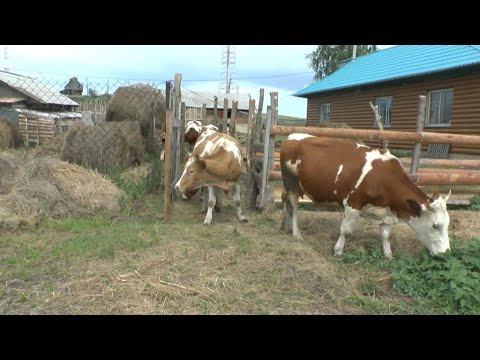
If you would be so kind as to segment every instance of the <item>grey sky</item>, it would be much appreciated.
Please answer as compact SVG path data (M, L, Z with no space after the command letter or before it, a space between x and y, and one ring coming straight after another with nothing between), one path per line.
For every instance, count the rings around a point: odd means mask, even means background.
M82 83L89 76L88 81L102 83L108 78L132 79L146 79L158 82L173 78L176 72L182 73L182 84L185 88L196 91L218 90L222 45L216 45L63 45L8 45L8 59L4 60L4 49L5 45L1 45L0 69L8 68L12 71L32 76L39 73L56 81L67 81L70 77L77 76ZM271 91L279 91L279 114L306 117L306 100L291 96L292 93L310 84L314 78L305 56L315 49L316 45L236 45L236 77L240 92L249 93L254 98L258 98L259 89L263 87L267 95ZM393 45L378 45L382 49ZM210 81L192 81L194 80L212 80Z

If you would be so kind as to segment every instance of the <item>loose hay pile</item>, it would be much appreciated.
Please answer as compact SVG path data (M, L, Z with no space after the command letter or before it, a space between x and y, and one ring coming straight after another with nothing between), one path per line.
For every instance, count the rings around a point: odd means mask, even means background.
M0 117L0 150L3 150L11 148L16 147L20 144L20 139L17 131L14 125L10 121L3 117Z
M23 224L35 224L42 214L51 217L60 217L72 215L79 216L95 213L102 210L113 212L119 211L118 198L124 194L121 190L98 174L83 168L77 165L71 164L52 158L22 159L10 154L0 153L0 227L5 226L15 228Z
M125 87L121 87L116 90L108 104L105 121L109 122L130 121L139 121L141 125L141 133L146 142L147 151L151 152L158 150L165 127L166 114L165 109L165 100L162 94L158 90L151 86L142 84L138 84Z

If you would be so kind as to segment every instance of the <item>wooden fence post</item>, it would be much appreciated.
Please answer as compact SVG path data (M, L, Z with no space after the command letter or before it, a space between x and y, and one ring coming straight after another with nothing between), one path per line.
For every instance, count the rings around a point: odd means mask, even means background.
M257 113L257 118L255 130L255 134L254 141L256 142L260 142L261 135L262 119L263 106L264 96L264 90L262 87L260 90L260 94Z
M417 127L416 129L417 133L421 133L423 131L425 119L426 111L426 95L419 95L419 101L417 117ZM422 143L417 141L414 146L411 165L410 174L416 174L418 170L419 163L421 155Z
M273 170L275 147L275 134L272 134L271 130L273 126L277 124L278 107L278 92L270 92L271 101L270 118L267 117L267 122L265 128L265 139L262 172L262 182L263 192L261 195L261 208L264 210L269 208L272 200L272 192L273 186L268 181L269 172Z
M214 116L212 124L218 127L218 109L217 111L218 103L218 98L216 95L214 98Z
M267 106L267 111L265 125L265 129L264 144L262 164L261 175L260 192L260 196L259 207L262 211L265 207L266 200L267 196L266 195L269 178L268 163L270 147L270 141L271 137L270 136L272 121L271 110L271 106ZM274 146L273 151L274 153Z
M178 73L175 74L174 93L172 107L173 112L173 116L172 139L173 140L172 147L172 169L173 171L171 179L173 181L172 185L179 180L180 174L180 137L181 118L180 114L181 106L181 81L182 75ZM174 190L174 186L172 186L172 198L176 200L176 193Z
M221 129L220 129L223 133L227 133L228 134L227 120L228 114L228 99L226 98L224 98L223 112L223 116L222 120Z
M181 168L181 163L185 157L186 153L185 144L185 138L184 133L185 135L186 117L186 104L185 102L181 102L181 111L180 132L180 166Z
M247 130L247 144L246 148L247 164L247 176L246 193L246 197L249 201L250 207L253 208L251 202L252 195L253 191L253 184L254 184L252 172L253 168L252 159L252 135L253 123L255 108L255 100L251 99L249 101L248 125Z
M232 109L230 121L230 135L233 137L235 137L236 122L236 117L238 105L238 101L232 101Z
M166 103L166 115L165 138L165 148L163 170L163 183L164 187L163 200L163 221L168 222L170 218L171 206L171 176L172 142L172 136L173 116L173 112L171 106L171 104L168 100ZM170 99L171 86L170 82L167 82L166 87L166 99Z
M207 123L206 105L205 103L204 103L203 102L202 111L202 122L203 126L208 125L210 122Z

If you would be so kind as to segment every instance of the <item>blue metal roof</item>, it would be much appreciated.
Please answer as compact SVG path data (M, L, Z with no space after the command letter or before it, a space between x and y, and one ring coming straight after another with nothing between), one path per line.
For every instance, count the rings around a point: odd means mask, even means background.
M354 87L397 79L413 77L476 64L480 64L480 45L399 45L359 57L355 61L351 61L332 74L293 94L294 96L303 97L307 95L334 90Z

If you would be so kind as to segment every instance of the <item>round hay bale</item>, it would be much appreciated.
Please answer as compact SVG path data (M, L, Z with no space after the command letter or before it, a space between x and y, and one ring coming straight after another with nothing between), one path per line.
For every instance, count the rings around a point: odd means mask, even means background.
M125 138L127 142L129 149L130 158L128 160L128 165L134 164L135 165L140 165L144 163L145 153L145 140L141 133L141 127L140 122L136 121L121 121L117 122L101 123L97 125L100 128L105 129L105 131L110 131L114 128L119 130Z
M31 157L36 158L49 156L50 157L60 158L61 156L63 146L65 137L67 132L61 132L56 134L52 137L47 139L42 143L38 146L31 150Z
M121 130L115 127L108 129L101 126L88 126L82 123L78 123L71 127L65 136L61 157L62 160L95 169L104 173L113 167L118 167L121 169L128 167L131 163L130 149L127 141Z
M20 144L20 138L17 129L7 118L0 116L0 151L6 149L18 147Z
M166 117L165 106L165 100L160 91L151 86L143 84L137 84L118 88L114 93L107 106L105 121L109 122L130 121L139 121L141 125L141 131L142 135L146 141L146 147L149 152L158 150L158 142L156 140L164 130Z

